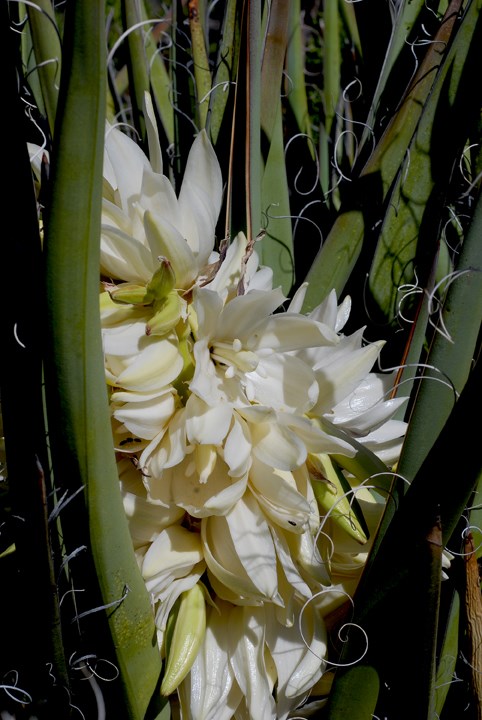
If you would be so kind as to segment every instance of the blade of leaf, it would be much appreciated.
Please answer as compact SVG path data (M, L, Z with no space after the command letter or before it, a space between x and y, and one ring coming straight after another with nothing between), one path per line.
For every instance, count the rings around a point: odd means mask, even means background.
M312 135L307 96L304 69L305 71L304 60L305 55L301 19L301 0L292 0L289 22L290 34L287 48L286 67L287 78L286 83L286 92L290 107L295 117L300 132L305 134L312 141ZM309 149L314 158L313 142L308 142Z
M40 0L34 4L27 5L30 28L42 93L44 106L51 134L53 135L54 130L61 70L61 47L59 31L57 26L51 0Z
M65 49L52 176L53 192L45 236L48 309L47 345L50 351L50 367L48 391L49 414L56 437L54 467L59 478L66 473L85 486L91 534L90 540L104 603L111 608L108 617L124 689L127 712L132 719L143 719L159 678L161 666L150 602L135 559L119 489L111 432L103 365L98 300L99 247L102 189L102 172L106 89L105 80L104 5L91 0L69 5L65 28Z
M163 58L159 50L158 44L154 41L151 32L145 37L145 48L148 65L150 69L149 75L152 95L153 100L156 106L166 138L168 145L174 144L174 115L172 95L172 87L170 77ZM141 8L143 20L147 20L147 15L144 4Z
M261 163L260 130L261 112L260 108L261 96L261 4L260 0L247 0L247 71L246 104L247 119L246 124L246 209L247 235L248 243L252 243L261 228Z
M373 98L371 102L366 122L366 128L361 140L361 144L365 143L369 137L370 129L374 127L376 113L379 108L380 100L388 81L390 74L401 51L405 45L416 20L425 4L423 0L405 0L397 6L391 6L392 10L395 14L389 43L380 75L377 84Z
M237 9L239 5L236 0L226 0L222 29L220 37L212 90L209 99L209 108L207 122L207 126L213 145L216 145L230 94L230 84L234 82L234 69L238 63L239 43L239 32L237 26Z
M293 238L290 211L289 193L284 150L281 101L278 97L277 105L278 111L272 133L268 156L263 174L261 189L263 211L266 215L266 233L256 246L261 264L270 267L273 272L273 287L281 286L284 294L288 295L294 283L294 273Z
M189 14L189 25L191 34L192 50L192 59L193 61L197 103L196 103L199 125L200 129L205 129L209 104L209 93L211 89L211 75L206 47L205 33L199 11L198 4L198 0L189 0L188 6Z
M378 674L374 668L368 665L361 664L352 668L342 675L338 682L335 674L335 683L330 695L328 705L326 709L326 720L332 720L369 720L374 717L379 692L380 682Z
M271 140L275 124L278 120L279 106L282 83L282 78L288 42L288 36L289 20L291 12L291 0L281 3L275 3L267 6L268 15L265 33L265 41L262 56L261 79L261 126L268 139Z
M455 402L456 394L461 392L472 367L482 320L482 247L479 239L482 228L482 196L479 196L471 224L464 242L454 278L448 289L441 318L443 323L436 331L426 363L428 367L420 383L414 410L411 417L399 465L399 471L410 480L417 472L450 414Z
M459 642L460 604L460 596L458 592L454 591L448 619L446 625L442 647L439 658L435 686L435 710L436 716L440 716L444 707L445 703L454 675L458 653Z
M453 171L453 165L461 154L468 135L478 122L481 94L474 91L470 69L479 56L481 22L479 17L480 3L471 2L438 74L424 108L415 134L408 147L407 156L390 197L370 271L369 286L372 294L385 316L391 321L397 313L398 287L413 281L413 269L415 265L419 283L424 287L429 268L424 267L420 258L433 256L433 239L439 236L447 187ZM450 133L445 132L448 125L451 129Z
M304 303L304 311L311 311L334 288L340 296L360 254L366 229L371 228L378 218L366 217L368 212L378 212L377 199L380 206L400 169L408 146L418 123L425 101L433 84L443 53L441 49L447 47L456 22L456 14L460 5L460 0L452 0L444 21L427 53L399 110L391 120L380 140L362 170L358 181L353 183L351 204L342 209L318 253L305 279L309 284Z
M0 382L1 414L0 425L3 429L8 476L8 492L2 467L1 497L10 506L6 518L3 511L1 525L2 541L11 534L15 549L8 561L2 560L1 569L3 596L1 619L2 647L0 665L2 675L12 669L21 680L24 691L32 697L28 714L44 711L63 718L70 712L67 693L57 694L50 677L55 676L57 686L67 690L70 684L59 618L59 604L48 524L46 495L51 489L42 392L42 356L44 299L42 278L39 272L42 262L36 202L25 134L25 110L19 90L18 60L21 54L15 42L19 37L11 32L7 4L3 3L0 10L0 58L2 69L4 109L3 126L8 139L3 150L3 160L10 173L1 193L0 206L6 227L15 229L14 233L4 233L2 245L2 263L5 270L2 285L5 295L14 299L1 315L2 350L0 356ZM32 609L32 588L35 588L35 608L39 621L28 622ZM30 292L18 293L18 271Z
M144 41L143 27L136 27L142 20L139 3L134 0L122 0L122 9L125 31L129 31L127 37L127 42L129 50L127 57L129 80L129 87L133 113L134 123L143 143L146 138L146 126L143 111L144 93L150 91L149 78Z

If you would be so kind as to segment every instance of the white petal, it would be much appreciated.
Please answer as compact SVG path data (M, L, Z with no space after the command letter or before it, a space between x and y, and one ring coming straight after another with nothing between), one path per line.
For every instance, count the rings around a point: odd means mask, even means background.
M244 295L238 296L229 301L222 311L217 331L216 338L221 341L239 338L243 345L251 334L254 326L273 312L284 302L285 298L280 288L267 292L254 290Z
M283 470L292 470L302 464L306 460L307 452L305 445L294 432L287 428L271 422L264 422L262 423L250 424L250 429L254 455L266 465Z
M287 581L291 587L292 591L299 597L308 599L311 595L310 589L300 574L291 555L289 547L284 534L275 527L270 527L273 540L278 558Z
M195 459L189 454L181 464L169 469L164 472L163 481L170 483L173 501L192 515L198 518L227 513L230 509L244 494L248 478L244 477L234 479L229 476L224 462L219 457L206 482L201 482L195 466Z
M163 168L162 157L154 109L151 96L148 92L144 92L143 103L144 116L148 141L150 163L155 173L162 173Z
M201 536L203 544L204 557L213 579L211 583L219 597L241 603L247 600L252 605L266 599L265 597L254 584L241 563L227 526L226 518L221 516L208 516L201 521ZM215 587L214 579L222 585ZM228 592L223 593L223 585Z
M210 290L214 290L221 294L222 292L230 289L237 288L241 275L242 262L246 249L247 240L243 233L239 233L230 244L228 248L224 259L213 280L208 286Z
M146 211L144 218L144 226L147 238L153 257L164 256L170 261L176 277L176 287L185 289L189 288L197 274L198 265L194 255L178 229L158 214Z
M159 338L147 338L145 331L145 323L144 319L128 318L121 324L111 327L104 327L102 332L103 340L103 346L105 354L109 356L115 356L125 358L137 356L141 351L145 347L153 344Z
M298 492L293 476L290 472L278 470L262 463L254 457L250 473L250 481L257 498L266 513L274 522L291 531L300 532L307 523L311 514L311 509L306 499Z
M242 499L237 503L226 516L226 520L232 540L242 564L252 581L263 593L269 599L275 600L277 593L276 557L273 543L268 525L255 499L250 492L246 492Z
M350 443L341 438L337 437L334 432L332 435L320 428L317 422L303 416L298 416L287 413L279 413L278 414L278 421L279 425L290 430L303 444L308 452L340 453L350 457L355 455L355 451ZM324 424L328 427L328 422Z
M211 517L203 522L203 537L206 562L212 573L230 589L246 597L263 598L277 603L281 601L278 595L277 586L276 556L269 528L253 496L247 491L244 496L225 517Z
M214 245L214 233L222 201L222 176L218 161L206 133L203 129L194 141L189 154L179 195L179 212L182 219L182 231L185 237L201 266L206 263Z
M327 651L326 634L323 621L317 617L316 611L308 604L301 615L298 610L298 618L292 627L284 627L277 623L272 613L267 615L266 640L277 669L278 679L276 690L278 719L284 720L290 711L295 709L298 702L308 692L321 676Z
M312 408L318 398L318 386L313 371L304 362L293 356L277 354L261 359L255 371L245 374L254 392L254 399L262 405L268 405L278 410L303 414Z
M229 625L233 627L240 626L245 630L240 634L233 634L230 638L230 661L237 681L243 693L251 720L276 720L275 705L266 668L264 652L265 618L264 609L241 607L235 607L231 612Z
M150 167L148 159L137 143L132 140L123 132L117 128L108 126L105 138L105 154L109 157L110 168L115 177L117 189L119 193L122 208L127 212L134 198L138 200L144 168ZM113 178L111 174L110 182L113 187Z
M105 276L135 283L147 283L151 278L154 266L151 252L143 243L120 229L103 224L102 228L101 241L101 269Z
M242 692L234 679L234 674L228 659L228 637L234 633L238 635L243 631L241 626L230 626L229 636L227 632L229 606L221 601L217 601L218 608L209 608L205 636L202 645L189 674L178 689L183 716L192 720L231 720L242 697Z
M250 438L249 430L244 420L235 413L233 416L233 425L227 436L224 444L223 453L224 459L229 468L229 475L236 477L244 475L248 472L251 462L251 452L252 448Z
M175 506L166 502L167 498L160 499L155 503L147 499L146 492L140 474L129 461L121 461L118 465L124 507L128 521L131 535L135 548L153 542L161 531L182 518L183 511Z
M168 426L167 432L163 433L157 440L157 443L154 439L151 444L146 447L139 460L140 467L148 467L148 475L153 479L150 481L151 491L156 496L154 489L153 482L162 476L164 469L177 465L182 461L187 451L185 431L185 419L186 413L185 408L179 408L171 420Z
M151 343L147 345L132 363L118 376L118 384L123 387L146 392L166 386L175 380L182 370L184 362L176 344L168 340L153 338Z
M309 582L317 582L328 587L331 583L329 572L329 563L322 558L313 537L308 530L301 534L285 533L285 537L291 550L291 554L298 566L307 573L305 579L309 578Z
M246 345L247 349L257 351L266 348L280 352L294 351L302 348L323 345L336 341L336 334L326 326L312 321L308 318L300 315L284 313L273 315L257 324L250 335Z
M356 351L347 354L333 362L319 369L315 367L315 372L320 388L319 401L313 409L313 413L322 414L327 412L353 391L370 370L378 357L384 343L380 340Z
M161 573L170 572L181 569L185 576L192 567L203 559L202 547L198 533L191 532L179 525L173 525L163 530L147 551L142 566L142 574L145 580L153 578Z
M205 566L204 562L200 562L191 570L190 574L184 577L173 579L165 589L161 592L156 593L155 589L151 591L153 596L153 601L159 603L156 613L155 620L158 631L158 636L164 632L168 620L169 614L180 594L192 588L200 579L205 570Z
M175 404L173 392L168 392L161 396L143 402L127 403L114 409L113 416L135 435L141 438L150 440L154 438L167 423L175 410Z
M195 395L191 395L186 405L187 412L186 425L186 432L189 441L195 443L219 445L223 441L227 434L231 423L232 413L232 407L226 402L221 402L211 407Z

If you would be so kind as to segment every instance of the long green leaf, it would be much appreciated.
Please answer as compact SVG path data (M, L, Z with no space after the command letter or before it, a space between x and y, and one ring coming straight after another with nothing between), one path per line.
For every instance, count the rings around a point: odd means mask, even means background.
M256 247L261 263L271 268L273 272L273 287L281 286L284 293L288 295L294 283L294 262L292 228L290 212L289 192L285 161L281 103L278 98L278 112L272 132L270 147L262 179L261 191L262 195L262 209L266 216L266 233Z
M253 242L261 228L261 129L261 0L247 0L247 75L246 98L247 121L246 132L246 198L247 202L246 211L247 233L248 241Z
M457 661L459 645L460 621L460 597L458 592L454 591L453 599L451 603L450 609L438 663L435 687L435 710L436 716L440 716L445 704L449 690L454 679L454 674Z
M419 283L424 287L429 268L424 268L423 258L435 254L434 238L440 235L443 213L443 206L454 167L472 128L476 126L479 117L481 93L473 90L470 69L480 56L480 2L471 2L440 70L423 110L417 130L408 148L406 159L396 181L384 219L370 272L369 286L372 294L385 316L392 321L397 311L398 287L413 280L414 265Z
M144 102L144 93L150 91L149 77L144 39L143 27L137 27L142 21L141 9L139 3L134 0L122 0L122 7L125 30L128 34L127 42L129 49L128 60L129 87L135 126L143 143L146 138L146 125L143 112Z
M90 541L103 601L108 608L109 623L125 693L125 706L129 717L140 720L144 717L159 678L161 661L158 652L153 617L148 597L135 560L120 494L112 441L103 364L98 296L99 251L105 106L105 57L103 4L91 0L71 3L65 29L66 42L52 172L52 196L45 237L48 310L49 383L47 387L49 416L55 433L54 469L58 478L65 476L85 486L90 529Z
M51 134L53 134L55 121L61 72L61 50L60 35L58 30L51 0L40 0L34 4L27 6L32 40L45 110Z
M340 295L361 253L365 236L372 232L372 227L377 225L383 203L394 180L401 169L406 152L417 126L427 97L433 85L444 51L448 44L456 21L456 12L461 0L453 0L445 19L427 53L399 110L391 120L369 158L362 169L359 178L353 185L350 201L342 209L318 253L306 278L309 283L304 305L305 312L311 310L334 288Z
M472 368L482 321L482 247L480 240L482 229L482 196L479 196L471 225L464 242L455 274L448 289L442 313L437 327L426 363L428 367L420 383L414 410L412 414L398 470L409 480L413 478L443 427L456 401L457 394L461 392Z
M437 586L440 582L440 550L447 545L462 514L469 501L482 468L481 458L476 452L465 458L464 473L460 474L460 452L462 448L475 446L479 433L475 424L465 422L478 405L482 387L482 367L480 363L474 367L450 417L419 470L388 529L374 561L367 566L355 597L355 623L368 634L369 640L366 662L374 666L391 689L377 712L400 717L427 718L428 709L434 702L434 649L437 596ZM345 661L355 661L360 655L360 646L355 633L347 644ZM411 687L414 694L407 697L405 676L407 667L411 668ZM387 627L390 627L390 644L397 652L388 654L385 650L387 638ZM434 536L431 519L437 516L441 519L437 524L440 529ZM415 696L423 699L415 707L410 699ZM409 612L416 605L418 609L416 614Z
M2 646L0 654L0 673L3 678L17 676L26 698L30 695L31 702L27 703L29 716L46 711L53 716L66 717L69 712L67 694L58 695L50 680L54 676L58 687L69 688L69 678L59 618L59 602L48 522L47 495L51 489L42 393L43 294L41 247L35 195L26 141L25 107L19 92L19 35L11 31L7 3L0 7L0 51L4 98L3 126L8 139L2 155L9 174L0 198L1 212L7 231L2 238L3 293L11 300L5 307L1 317L2 350L0 356L1 433L4 437L8 482L2 469L1 495L2 509L0 524L2 548L10 541L10 555L3 554L0 564L2 595L0 606ZM18 293L19 273L29 292ZM35 620L31 622L33 587L35 591Z
M372 666L360 664L352 668L345 673L335 685L330 697L326 713L326 720L369 720L373 718L378 698L380 683L378 674Z
M206 125L209 103L209 93L211 89L211 74L206 47L206 42L205 31L199 9L197 0L191 0L189 3L189 20L192 48L192 56L194 68L194 73L196 93L196 103L199 128L204 129Z
M212 143L216 146L221 129L228 101L232 94L231 86L234 82L235 74L234 69L238 63L239 43L239 32L237 32L238 6L237 0L226 0L221 33L219 40L212 90L209 99L209 108L207 122L207 127Z

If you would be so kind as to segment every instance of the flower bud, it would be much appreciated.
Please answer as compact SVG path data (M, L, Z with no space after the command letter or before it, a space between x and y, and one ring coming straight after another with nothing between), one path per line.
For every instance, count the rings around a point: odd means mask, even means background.
M341 472L337 470L329 456L325 454L310 455L307 463L312 481L313 490L319 506L322 513L329 515L331 520L335 523L351 537L361 544L365 544L367 540L366 534L356 516L353 508L354 500L354 493L350 493L347 481L342 484Z
M170 644L167 654L167 660L163 679L160 691L162 696L167 696L173 693L189 672L198 652L204 637L206 624L206 611L204 595L199 582L190 589L181 593ZM172 613L176 613L175 608Z
M154 295L144 286L131 283L122 283L109 290L109 294L114 302L137 305L150 305L154 299Z
M163 300L175 287L175 273L169 260L163 256L159 256L160 265L156 270L147 286L147 290L155 300Z
M156 303L154 307L158 306L158 309L146 325L146 335L164 335L171 331L178 323L180 319L182 311L182 301L177 292L173 291L168 294L160 303Z

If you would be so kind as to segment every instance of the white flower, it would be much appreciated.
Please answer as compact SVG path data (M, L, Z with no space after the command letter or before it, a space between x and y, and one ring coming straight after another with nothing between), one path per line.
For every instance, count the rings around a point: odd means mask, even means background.
M396 462L406 424L391 419L403 401L388 399L393 378L372 371L384 343L364 344L363 329L347 337L341 333L351 311L349 298L338 307L334 292L307 317L300 312L306 287L301 287L289 304L280 289L272 289L270 270L259 267L256 251L241 233L218 254L214 249L215 229L221 201L221 172L204 132L194 140L178 198L162 171L155 134L150 126L151 164L132 141L115 128L107 130L102 239L102 270L106 289L100 298L107 383L111 386L112 428L120 460L121 487L137 558L154 606L160 651L166 653L164 634L169 614L178 598L199 583L209 605L204 641L178 690L184 717L196 720L215 718L286 719L307 697L323 671L327 645L322 617L339 597L345 578L358 577L371 541L353 510L353 493L359 500L369 532L373 534L384 504L368 490L358 490L359 481L333 464L329 455L354 457L357 442L381 459Z
M107 127L105 143L104 178L101 248L101 265L104 276L133 283L148 283L157 267L159 256L168 257L176 275L176 288L188 289L209 261L214 248L215 228L222 201L222 178L218 162L205 132L201 131L192 144L178 198L169 179L163 175L156 133L151 131L149 135L150 155L160 159L155 170L139 147L118 128ZM155 124L149 104L146 104L146 122Z

